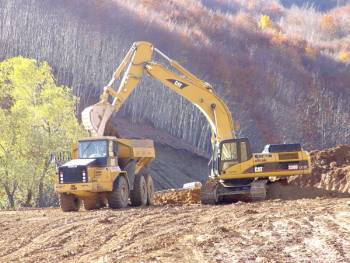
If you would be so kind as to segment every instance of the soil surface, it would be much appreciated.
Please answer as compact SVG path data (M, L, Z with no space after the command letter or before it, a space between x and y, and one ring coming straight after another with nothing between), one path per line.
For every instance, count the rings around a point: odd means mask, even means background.
M108 209L86 212L64 213L57 209L10 211L0 211L0 262L348 262L350 255L350 198L327 197L322 198L291 200L276 199L253 203L239 203L215 206L205 206L197 204L185 205L170 205L141 208L130 208L122 210L112 210Z

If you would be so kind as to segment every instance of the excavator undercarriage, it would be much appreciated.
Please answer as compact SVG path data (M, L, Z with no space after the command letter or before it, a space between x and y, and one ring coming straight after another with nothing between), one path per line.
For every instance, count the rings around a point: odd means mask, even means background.
M268 187L268 180L260 179L258 180L233 180L230 182L223 182L212 180L214 181L208 181L202 186L201 191L201 202L204 204L211 204L211 205L225 202L244 201L262 201L266 199Z

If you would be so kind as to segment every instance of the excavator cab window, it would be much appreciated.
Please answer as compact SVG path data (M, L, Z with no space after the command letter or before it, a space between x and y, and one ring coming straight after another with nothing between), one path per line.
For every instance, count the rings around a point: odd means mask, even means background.
M226 169L236 164L247 161L248 160L252 157L250 146L248 139L244 138L240 139L234 139L222 141L220 144L219 167L220 172L221 171Z

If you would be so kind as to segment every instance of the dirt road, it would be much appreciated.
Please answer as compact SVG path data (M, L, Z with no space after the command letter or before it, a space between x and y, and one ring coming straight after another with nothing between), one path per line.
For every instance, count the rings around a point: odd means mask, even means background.
M272 200L256 203L240 203L216 206L187 205L181 206L163 206L147 208L133 208L112 211L108 209L90 212L64 213L57 209L13 211L0 211L0 262L297 262L348 262L350 258L350 198L322 198L320 199L282 200Z

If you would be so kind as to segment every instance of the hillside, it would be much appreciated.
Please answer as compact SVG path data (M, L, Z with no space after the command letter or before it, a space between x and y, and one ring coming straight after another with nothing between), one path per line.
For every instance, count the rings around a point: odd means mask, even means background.
M209 4L205 1L169 1L160 3L151 1L97 1L29 1L17 0L13 1L2 1L1 57L21 55L47 60L55 67L58 80L74 87L81 100L80 108L93 102L132 42L141 39L150 41L170 56L175 58L200 77L212 83L218 92L226 99L239 126L239 133L251 138L258 150L267 142L288 141L299 141L311 148L327 147L346 142L349 138L349 130L345 125L349 119L348 99L349 67L335 59L339 50L349 51L349 34L346 25L349 21L345 7L329 11L336 30L334 33L303 21L305 13L313 16L313 23L322 22L322 14L310 9L285 9L276 2L257 1L255 5L243 6L233 1L230 7L230 13L223 13L226 1L214 1ZM207 141L209 130L203 119L193 107L150 80L146 80L124 109L123 114L138 122L150 122L158 128L167 130L171 134L189 142L199 148L208 147ZM259 14L269 15L280 28L281 33L266 32L258 29ZM310 57L307 52L309 47L315 50L315 57ZM158 112L169 111L170 115L166 118ZM307 39L310 34L318 35L318 39ZM15 17L25 17L25 23ZM337 22L337 14L344 26ZM184 116L180 120L175 116ZM185 114L179 115L180 109ZM204 20L199 17L209 18Z
M325 148L349 142L350 138L350 92L348 88L350 82L349 65L350 58L349 15L349 3L345 1L338 7L334 5L324 9L326 13L322 13L310 7L283 5L276 1L229 1L225 0L199 1L180 0L174 1L142 1L120 0L98 1L64 0L60 1L48 0L5 0L0 3L0 59L21 55L47 61L53 66L57 82L71 86L80 98L80 103L77 107L78 112L86 106L97 101L99 93L133 41L147 40L188 68L199 77L211 83L229 106L235 120L238 135L250 138L256 151L260 151L265 143L300 142L308 149ZM153 81L146 78L114 121L118 124L118 118L128 119L127 129L135 123L141 127L132 133L137 137L148 137L157 138L165 132L168 139L165 143L175 150L184 149L190 165L195 163L194 167L202 167L206 160L198 156L208 156L210 130L205 120L193 106ZM174 177L181 178L183 172L176 167L171 171ZM153 126L152 137L144 133L144 127ZM195 168L191 173L206 175L205 171ZM162 162L156 167L167 171L167 164ZM268 16L267 20L261 20L262 15ZM163 155L161 147L157 150Z
M10 211L0 211L0 262L7 262L158 262L328 262L347 262L350 256L350 216L349 211L350 199L336 198L326 199L304 199L296 201L284 201L280 200L246 204L241 203L211 207L198 205L154 207L150 208L135 208L117 211L105 210L91 212L63 213L57 209Z

